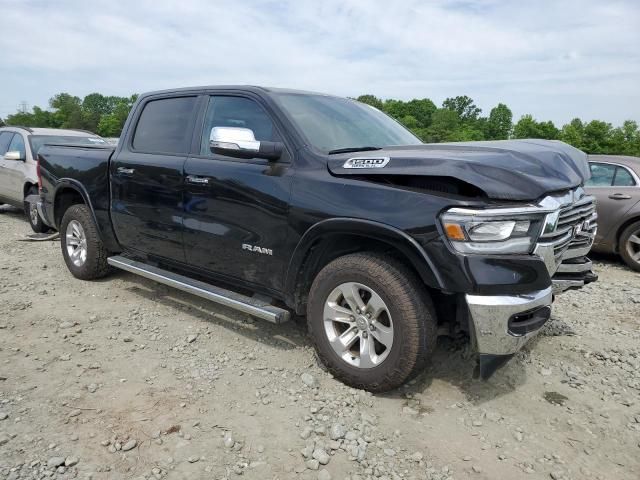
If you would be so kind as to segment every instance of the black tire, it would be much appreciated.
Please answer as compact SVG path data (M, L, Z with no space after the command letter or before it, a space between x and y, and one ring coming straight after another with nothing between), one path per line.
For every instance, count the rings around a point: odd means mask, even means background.
M320 359L334 376L349 386L375 392L384 392L397 388L424 369L431 357L436 345L437 323L434 307L424 285L413 271L397 260L380 254L367 252L347 255L332 261L319 272L312 285L307 306L307 319L309 332ZM393 320L393 342L387 356L380 364L370 368L359 368L342 359L331 345L325 329L324 314L325 304L333 291L339 286L349 282L355 282L369 287L384 301Z
M76 278L84 280L91 280L101 278L107 275L112 270L107 261L108 253L99 237L96 226L94 222L89 208L83 204L76 204L68 208L64 214L60 227L60 236L62 253L66 264L69 270ZM66 232L70 222L76 221L81 225L86 241L86 260L80 265L76 265L69 255L68 249Z
M32 229L36 233L44 233L49 231L50 227L45 224L37 211L36 207L28 202L24 201L24 208L26 217ZM31 187L27 193L27 196L34 195L38 195L38 189L35 187Z
M637 221L628 226L621 234L619 244L619 251L622 258L629 267L636 271L640 271L640 257L637 256L640 252L640 244L633 240L640 238L640 221Z

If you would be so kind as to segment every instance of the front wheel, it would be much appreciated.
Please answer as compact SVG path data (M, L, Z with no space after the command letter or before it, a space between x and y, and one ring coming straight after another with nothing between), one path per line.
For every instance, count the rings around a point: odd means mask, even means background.
M622 233L620 237L619 250L622 257L626 264L631 268L637 271L640 271L640 220L628 226Z
M85 280L90 280L103 277L110 272L110 268L107 262L108 253L101 241L90 211L86 205L76 204L68 208L64 214L60 227L61 249L66 264L70 272L77 278Z
M40 216L35 203L24 201L24 207L25 213L32 229L36 233L44 233L50 230L49 226L46 225ZM36 195L38 194L38 189L35 187L31 187L27 193L27 196Z
M433 306L424 286L417 276L401 262L376 253L358 253L340 257L324 267L313 282L307 307L307 318L309 330L319 357L334 376L350 386L376 392L382 392L397 388L423 369L435 348L437 325Z

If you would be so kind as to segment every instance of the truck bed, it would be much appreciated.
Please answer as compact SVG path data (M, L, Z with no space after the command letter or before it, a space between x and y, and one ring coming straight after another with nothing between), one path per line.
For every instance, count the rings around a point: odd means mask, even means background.
M109 162L116 146L108 145L47 144L39 150L38 158L42 180L41 198L44 204L44 210L48 214L47 222L57 224L60 220L53 204L57 192L68 187L72 184L82 192L85 202L91 205L100 229L107 229L111 231L109 216L110 191L109 182Z

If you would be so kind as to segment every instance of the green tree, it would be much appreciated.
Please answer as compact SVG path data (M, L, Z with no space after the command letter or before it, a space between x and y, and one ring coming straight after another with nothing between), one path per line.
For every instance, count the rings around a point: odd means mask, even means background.
M96 133L101 118L106 115L111 114L118 103L122 100L120 97L106 96L99 93L93 93L88 95L83 99L81 107L82 106L83 128Z
M578 118L573 118L571 122L563 126L560 132L560 140L561 140L577 148L582 149L584 148L584 125L582 121Z
M492 109L486 122L486 128L484 129L487 139L501 140L509 138L513 127L512 122L513 116L511 110L504 104L500 103Z
M72 96L67 93L60 93L51 98L49 103L51 108L54 109L53 115L54 123L60 127L58 128L77 129L81 129L85 127L82 110L82 103L80 98L76 96Z
M112 113L102 116L97 127L97 133L102 136L107 137L119 137L123 127L131 109L137 98L137 95L133 95L128 98L120 98L118 102L113 109Z
M370 105L380 110L384 109L383 108L383 101L377 97L373 95L369 94L358 96L356 100L363 103Z
M446 108L437 109L432 116L432 122L430 126L427 130L425 140L429 142L444 142L456 140L456 133L461 125L461 120L457 112Z
M612 125L603 121L593 120L584 126L584 150L590 153L596 154L601 153L608 153L614 149L612 138L613 129Z
M464 96L458 96L445 99L443 103L443 108L455 111L463 122L474 122L479 116L482 111L479 107L477 107L472 99L466 95Z
M514 138L558 139L560 132L551 121L543 122L537 122L532 115L523 115L513 128L513 134Z

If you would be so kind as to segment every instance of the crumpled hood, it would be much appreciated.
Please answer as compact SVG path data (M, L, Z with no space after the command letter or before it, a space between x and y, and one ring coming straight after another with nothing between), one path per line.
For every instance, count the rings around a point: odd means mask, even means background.
M329 170L335 175L399 175L452 177L473 185L486 193L489 198L505 200L536 200L550 193L578 187L590 177L586 153L559 141L528 139L518 140L430 144L390 147L378 151L350 153L331 156L328 162ZM346 160L353 158L382 158L390 159L383 168L344 168Z

